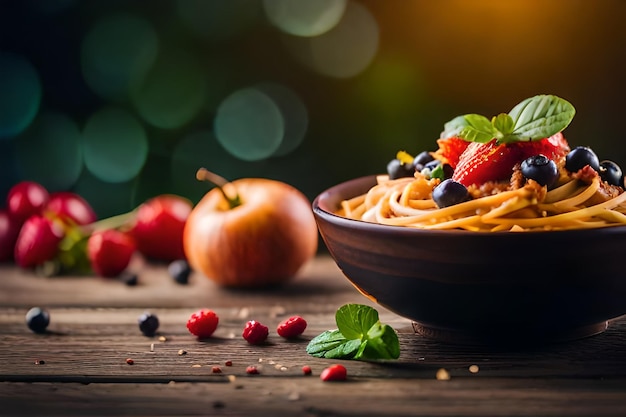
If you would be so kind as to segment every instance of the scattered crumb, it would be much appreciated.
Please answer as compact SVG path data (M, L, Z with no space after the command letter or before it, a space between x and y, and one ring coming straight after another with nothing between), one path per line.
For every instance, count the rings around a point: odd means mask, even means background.
M469 366L469 372L474 373L474 374L479 372L479 366L477 365L473 365Z
M150 352L154 352L154 343L151 343L150 348Z
M439 380L450 380L450 376L449 372L445 369L444 368L440 368L437 372L436 375L436 379Z
M183 349L180 349L178 352L179 357L180 356L188 354L187 353L187 351Z
M167 337L163 336L160 336L159 339L160 342L165 342L167 341Z
M227 377L229 381L229 382L234 383L236 380L236 376L234 375L228 375Z
M192 368L199 368L203 366L200 364L194 364L193 363Z

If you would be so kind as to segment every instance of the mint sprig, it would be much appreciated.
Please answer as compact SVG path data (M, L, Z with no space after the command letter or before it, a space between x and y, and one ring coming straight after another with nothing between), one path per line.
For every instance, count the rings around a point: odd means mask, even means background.
M495 138L498 143L509 143L544 139L562 131L571 123L575 114L575 108L568 101L553 95L539 95L526 99L514 107L508 114L502 113L494 117L490 120L484 116L476 114L468 114L456 117L444 125L443 138L455 136L471 142L486 143Z
M338 309L335 315L337 329L325 331L311 340L306 349L307 353L313 356L323 358L365 360L396 359L400 356L400 349L397 334L391 326L380 322L378 312L371 307L359 304L346 304Z

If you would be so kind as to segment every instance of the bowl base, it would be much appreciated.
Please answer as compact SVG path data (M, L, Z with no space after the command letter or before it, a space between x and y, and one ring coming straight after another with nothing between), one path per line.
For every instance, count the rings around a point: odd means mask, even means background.
M502 327L498 328L480 329L476 331L471 331L460 329L443 328L413 321L412 325L414 332L429 339L446 343L462 345L503 345L516 344L541 345L571 341L588 337L602 333L608 328L608 321L573 328L563 329L555 328L548 331L536 331L529 329L512 328L508 329Z

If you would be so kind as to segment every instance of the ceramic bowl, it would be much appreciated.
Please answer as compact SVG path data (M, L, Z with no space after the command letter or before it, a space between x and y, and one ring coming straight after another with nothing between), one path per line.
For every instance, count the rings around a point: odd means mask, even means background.
M341 183L321 193L313 202L312 206L321 236L331 255L342 272L363 295L389 310L412 321L415 331L421 335L447 342L479 344L567 341L602 333L612 320L626 313L626 227L544 232L473 232L461 230L433 231L375 224L345 218L335 214L342 200L364 193L376 182L376 176L368 176Z

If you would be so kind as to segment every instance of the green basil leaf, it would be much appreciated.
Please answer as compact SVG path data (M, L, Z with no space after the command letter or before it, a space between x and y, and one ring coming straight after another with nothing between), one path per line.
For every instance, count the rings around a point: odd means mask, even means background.
M350 359L355 355L359 348L361 341L356 339L352 340L346 339L340 331L338 329L334 330L329 330L322 333L311 340L306 349L307 353L313 356L323 358Z
M476 114L468 114L464 116L468 124L460 131L459 136L460 137L467 141L473 142L486 143L495 138L499 139L503 135L494 126L490 120L484 116Z
M444 131L440 135L441 138L459 137L460 134L463 129L468 126L468 122L464 116L457 116L457 117L448 122L444 123Z
M378 320L378 312L371 307L360 304L346 304L338 309L335 316L337 326L339 331L348 339L362 339L367 332Z
M538 95L522 101L508 113L515 123L515 127L510 136L506 137L501 141L507 143L521 141L527 141L538 140L549 137L565 129L571 122L575 114L575 108L568 101L553 95Z
M492 119L492 124L496 130L500 132L504 135L510 135L514 130L515 126L515 122L511 116L504 113L502 113Z

